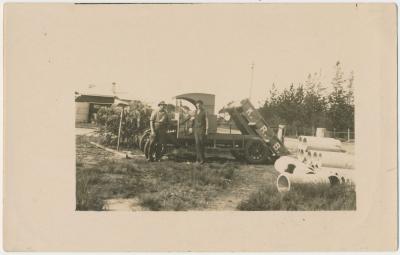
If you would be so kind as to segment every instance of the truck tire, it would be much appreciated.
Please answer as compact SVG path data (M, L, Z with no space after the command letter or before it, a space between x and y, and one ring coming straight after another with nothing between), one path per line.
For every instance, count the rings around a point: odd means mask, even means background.
M236 150L231 150L231 153L235 158L236 159L240 161L244 161L245 160L245 156L243 152L240 152Z
M151 156L150 153L150 140L148 139L145 144L144 149L145 158L148 160L153 161L154 161L161 158L165 153L166 152L166 148L163 146L158 145L160 144L155 144L152 146L156 146L156 150L154 151L153 152Z
M139 144L138 144L140 149L144 152L145 152L145 145L148 140L149 140L150 134L150 130L146 130L143 134L139 139Z
M247 142L244 155L247 162L253 164L260 164L267 163L270 157L269 153L270 154L268 147L262 141L258 140L252 140Z

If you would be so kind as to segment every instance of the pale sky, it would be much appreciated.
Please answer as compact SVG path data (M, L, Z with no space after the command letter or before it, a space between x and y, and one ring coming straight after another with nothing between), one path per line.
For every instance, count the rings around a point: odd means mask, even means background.
M77 91L87 91L89 84L94 84L91 93L111 93L111 82L116 82L119 91L126 92L120 96L132 99L138 99L153 103L162 100L168 100L177 94L195 92L211 93L216 95L216 110L232 100L240 100L249 96L251 73L250 69L251 63L255 62L252 100L255 104L264 100L274 81L278 89L304 81L309 73L321 71L327 85L333 74L336 61L340 60L346 73L354 70L357 83L357 67L354 60L357 56L358 31L361 23L354 12L355 5L348 5L348 8L335 8L331 5L322 6L316 10L306 5L247 5L224 6L220 5L126 5L110 7L120 9L117 15L108 13L106 7L82 6L75 11L79 14L71 22L77 26L70 31L73 43L81 50L71 58L81 64L74 71Z

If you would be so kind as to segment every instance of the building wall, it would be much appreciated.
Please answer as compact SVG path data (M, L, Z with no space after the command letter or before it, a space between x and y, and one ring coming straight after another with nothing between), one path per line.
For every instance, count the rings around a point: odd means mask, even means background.
M76 117L75 122L79 123L84 122L88 122L89 112L89 107L90 103L88 102L75 102L76 113Z

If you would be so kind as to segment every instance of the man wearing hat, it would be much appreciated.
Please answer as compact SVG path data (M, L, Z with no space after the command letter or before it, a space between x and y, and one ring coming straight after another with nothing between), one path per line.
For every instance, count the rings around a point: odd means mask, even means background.
M158 105L159 108L154 111L153 112L150 118L150 126L151 132L148 149L149 150L147 154L149 161L159 160L162 155L158 155L160 154L155 151L161 151L156 148L158 146L165 146L166 142L167 130L169 122L169 118L166 109L166 105L165 101L161 101ZM156 158L153 156L156 155Z
M197 107L193 120L193 130L195 138L196 148L196 161L202 164L205 162L205 151L206 135L208 135L208 118L207 113L203 106L203 101L199 100L197 101L196 102L196 109Z

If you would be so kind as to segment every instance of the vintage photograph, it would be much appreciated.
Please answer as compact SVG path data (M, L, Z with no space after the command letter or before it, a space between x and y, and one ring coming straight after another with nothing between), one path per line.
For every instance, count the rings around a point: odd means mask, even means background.
M76 156L76 211L260 211L291 210L308 211L331 210L356 210L355 170L354 87L357 82L357 68L353 59L354 44L346 44L341 37L335 38L332 33L340 34L335 24L328 24L331 28L310 23L286 23L279 19L273 25L263 18L265 13L253 9L252 16L240 17L241 8L232 8L225 19L218 19L218 11L202 15L200 5L190 20L180 8L152 12L150 7L143 13L133 12L132 23L109 19L103 33L88 34L89 41L82 42L88 53L79 58L89 69L81 73L75 92ZM210 19L215 26L205 25L204 19ZM89 28L95 24L83 24Z
M120 252L214 252L385 251L398 249L398 187L397 100L398 66L397 5L370 3L287 3L72 3L4 3L4 108L3 249L7 251Z

